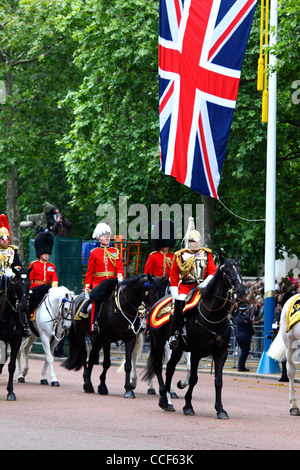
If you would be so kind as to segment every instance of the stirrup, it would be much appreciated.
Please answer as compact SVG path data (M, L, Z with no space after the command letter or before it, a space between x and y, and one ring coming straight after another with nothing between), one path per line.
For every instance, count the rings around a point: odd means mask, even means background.
M24 337L26 338L31 336L31 330L28 328L24 328L23 333L23 337Z
M178 334L174 334L176 335L171 336L169 339L168 343L171 350L172 351L176 349L178 347L179 343Z
M95 323L92 325L91 332L95 334L99 334L100 333L100 329L98 325L98 323Z

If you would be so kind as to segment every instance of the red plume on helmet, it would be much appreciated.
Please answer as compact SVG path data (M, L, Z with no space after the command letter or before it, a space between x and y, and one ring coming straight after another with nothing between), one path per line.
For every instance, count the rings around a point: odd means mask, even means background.
M10 240L11 238L10 228L9 225L8 220L5 214L0 214L0 236L4 236L5 235L9 237Z

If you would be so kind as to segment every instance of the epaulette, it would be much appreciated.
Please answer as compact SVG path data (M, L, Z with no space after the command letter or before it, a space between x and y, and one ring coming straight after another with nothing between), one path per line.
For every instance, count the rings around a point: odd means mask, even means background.
M202 250L207 252L208 253L212 253L212 250L208 248L204 247L201 247Z
M18 250L18 247L14 245L9 245L10 248L14 248L12 249Z

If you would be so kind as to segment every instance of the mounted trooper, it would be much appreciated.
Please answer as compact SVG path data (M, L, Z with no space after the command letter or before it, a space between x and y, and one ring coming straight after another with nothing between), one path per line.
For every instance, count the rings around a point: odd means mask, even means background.
M181 331L182 319L182 312L185 305L185 300L190 291L194 288L198 286L202 288L205 287L213 276L217 268L214 262L211 249L202 246L202 238L200 233L195 228L193 217L190 217L187 232L185 236L186 243L186 247L176 252L170 274L170 289L174 303L174 310L172 322L172 329L169 343L171 350L177 349L179 341L179 335Z
M1 293L6 291L8 283L12 277L16 276L15 275L12 270L12 268L21 268L22 263L21 262L18 253L18 247L11 244L11 237L9 225L8 220L5 214L1 214L0 217L0 274L1 278L0 285L0 289ZM24 327L23 336L26 337L30 336L30 330L27 322L27 318L25 316L25 323Z

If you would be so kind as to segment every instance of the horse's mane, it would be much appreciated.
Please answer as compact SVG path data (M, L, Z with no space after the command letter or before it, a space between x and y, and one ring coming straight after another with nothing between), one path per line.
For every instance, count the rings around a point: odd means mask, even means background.
M147 276L144 274L139 274L137 275L124 280L121 284L127 287L130 287L134 285L144 277Z

